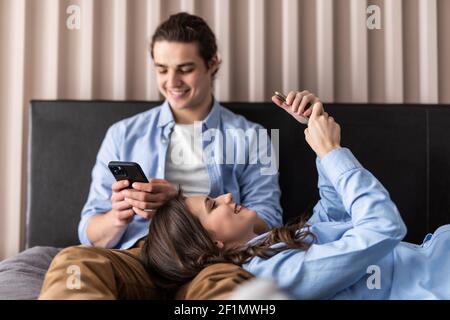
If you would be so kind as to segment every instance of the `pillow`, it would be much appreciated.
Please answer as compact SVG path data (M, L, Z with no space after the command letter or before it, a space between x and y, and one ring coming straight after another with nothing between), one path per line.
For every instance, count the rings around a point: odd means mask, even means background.
M229 298L231 300L287 300L292 298L277 286L276 283L271 280L260 278L254 278L238 287Z
M39 295L44 278L48 268L53 258L62 249L53 247L38 246L26 250L1 262L0 263L0 300L11 300L15 299L28 300L37 299Z
M218 263L209 266L204 269L190 282L180 288L175 297L175 299L189 300L220 300L227 299L239 285L254 277L253 275L242 268L236 265L229 263Z

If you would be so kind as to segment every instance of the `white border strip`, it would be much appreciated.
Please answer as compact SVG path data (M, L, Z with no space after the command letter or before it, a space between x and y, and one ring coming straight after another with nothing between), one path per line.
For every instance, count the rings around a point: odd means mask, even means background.
M25 94L24 89L25 80L24 76L25 54L25 49L26 2L23 0L9 2L10 9L9 26L10 30L14 30L14 35L9 36L9 43L5 45L2 49L7 51L6 58L9 63L7 70L9 81L7 85L9 89L6 93L6 97L2 97L1 101L6 101L5 105L0 107L7 108L6 113L7 120L5 129L6 136L1 137L6 140L6 152L2 152L2 172L8 185L5 192L0 197L3 202L1 208L6 211L1 213L3 216L4 225L0 229L5 232L1 235L0 241L4 241L3 247L5 251L0 253L0 255L7 257L19 252L21 244L23 208L22 196L23 168L23 146L24 112L27 112L28 103L24 101ZM54 86L55 83L48 84ZM49 21L48 24L54 21Z
M351 44L351 90L352 102L367 103L368 101L368 54L367 31L366 19L367 1L365 0L351 0L350 5L350 22Z
M147 43L146 50L147 54L146 65L146 99L150 101L159 100L160 96L153 63L150 53L149 49L150 49L151 38L161 20L161 0L148 0L146 12L147 12L147 24L146 28L147 32Z
M318 58L317 62L318 72L318 90L317 95L325 102L332 102L334 99L334 63L333 56L334 58L333 35L333 4L332 0L317 0L316 15L317 41L317 52Z
M81 0L81 24L80 28L81 36L81 42L79 56L80 54L80 76L79 80L80 86L80 99L92 99L92 89L93 67L93 37L94 33L93 16L93 12L94 8L92 0Z
M60 3L57 1L43 1L40 6L35 3L31 4L26 1L26 5L36 8L34 21L35 25L40 23L41 28L39 40L33 42L33 47L25 48L26 42L22 48L26 49L25 55L32 64L28 63L30 70L23 71L30 74L24 79L24 85L29 84L28 89L32 92L25 92L25 95L33 95L32 98L49 99L56 99L58 95L58 75L61 73L57 71L65 66L59 66L59 33L61 28L66 28L65 22L68 16L66 13L66 7L61 10L64 15L62 20L64 24L60 26ZM29 26L25 32L29 32L26 36L31 37L35 37L36 30L30 30ZM30 8L24 9L25 12L31 12ZM37 17L41 17L42 21L38 21ZM16 27L12 28L16 35Z
M300 90L300 67L299 60L300 62L299 39L299 1L295 0L283 0L282 5L282 89L285 94L292 90Z
M214 7L215 33L217 38L219 57L222 61L219 71L216 76L215 85L215 96L221 101L230 101L230 93L231 65L230 61L231 57L230 25L230 0L215 0Z
M126 48L127 50L126 41L126 25L127 5L125 0L114 0L113 7L113 18L112 22L113 26L113 50L112 54L113 58L112 68L113 68L113 89L112 95L114 100L122 100L126 98Z
M385 103L403 103L404 101L403 57L402 20L402 0L385 0L385 71Z
M194 0L181 0L181 2L180 7L181 11L187 12L191 14L194 14L195 10L195 4Z
M265 89L265 65L264 56L265 46L264 48L265 40L265 2L260 0L249 0L249 79L249 101L264 101L265 97L264 93Z
M438 70L437 66L438 62L438 56L437 51L438 47L437 38L437 4L436 0L419 0L419 62L420 94L420 103L438 103Z

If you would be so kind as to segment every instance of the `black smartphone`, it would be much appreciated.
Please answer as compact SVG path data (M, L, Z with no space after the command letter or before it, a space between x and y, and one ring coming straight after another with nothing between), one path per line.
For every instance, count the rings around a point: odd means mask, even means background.
M148 183L148 180L143 171L138 163L132 162L112 161L107 164L110 170L114 176L117 181L125 180L129 180L130 184L129 189L134 182L141 182Z

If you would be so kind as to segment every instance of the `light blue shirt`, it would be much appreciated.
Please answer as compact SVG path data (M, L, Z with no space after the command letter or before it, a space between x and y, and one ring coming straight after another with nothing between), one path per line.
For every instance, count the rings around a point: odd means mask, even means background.
M293 298L300 299L450 299L450 225L445 225L437 229L432 235L428 234L422 244L418 245L401 241L406 233L406 228L395 205L382 185L369 171L365 170L348 149L342 148L332 151L321 160L316 161L319 176L318 185L321 198L313 210L313 214L309 221L312 233L318 237L307 252L293 249L285 250L266 260L258 257L253 258L244 268L257 276L273 280ZM249 243L254 243L265 236L261 235ZM280 243L273 246L284 245Z
M204 139L203 145L204 155L210 182L210 196L214 197L227 193L232 193L234 201L254 210L272 228L282 224L282 213L280 203L280 191L278 183L278 170L273 174L261 174L266 166L262 161L250 161L248 150L250 145L256 145L257 135L251 135L246 139L241 139L225 134L228 130L263 130L262 126L249 121L242 116L235 114L214 101L212 109L202 123L202 132L209 132L214 128L223 135L222 145L230 144L233 148L235 159L248 159L244 163L240 161L227 161L224 147L221 155L219 145L220 139L213 135L209 141ZM89 220L92 216L105 213L111 210L111 186L115 180L107 165L109 161L130 161L139 163L148 178L164 178L166 158L170 136L175 123L169 104L166 100L162 105L118 122L109 128L99 150L92 173L92 179L87 201L82 209L78 232L80 243L87 245L92 245L87 237L86 230ZM148 231L149 221L135 215L116 247L122 249L130 248L136 241L147 235ZM270 156L271 144L270 140L266 140L265 150L260 150Z
M439 278L445 278L447 287L438 293L450 298L450 245L446 250L445 266L434 266L426 261L423 247L400 242L406 234L406 228L396 207L385 188L370 172L363 168L350 151L344 147L332 151L321 160L316 161L319 176L318 185L321 198L314 208L310 219L311 231L317 238L306 252L298 249L289 249L281 252L268 259L254 257L243 267L256 276L273 280L293 298L300 299L390 299L421 298L431 296L430 291L437 288L425 285L423 280L432 277L430 268L440 268ZM265 236L261 235L249 243L254 243ZM282 242L273 246L283 246ZM447 240L450 235L447 227ZM436 259L444 260L435 255Z

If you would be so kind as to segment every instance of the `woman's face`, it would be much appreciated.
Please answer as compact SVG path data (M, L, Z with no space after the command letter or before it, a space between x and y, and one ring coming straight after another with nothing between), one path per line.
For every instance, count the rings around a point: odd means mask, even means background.
M208 232L212 240L221 248L230 248L239 246L244 244L256 236L254 232L254 225L256 221L257 215L255 211L249 209L234 203L231 193L229 193L216 198L212 198L201 196L188 197L185 201L191 213L197 217L202 225Z

